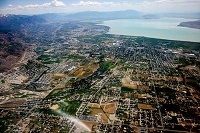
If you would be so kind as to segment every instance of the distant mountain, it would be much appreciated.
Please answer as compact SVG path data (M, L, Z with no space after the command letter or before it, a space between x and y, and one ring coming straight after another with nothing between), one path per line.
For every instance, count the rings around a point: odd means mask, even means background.
M47 14L36 15L39 17L48 22L56 22L65 21L66 19L66 15L69 15L65 13L45 13Z
M159 15L153 14L146 14L141 17L144 19L159 19L160 18Z
M200 12L196 12L198 13L169 13L157 14L158 16L163 17L168 17L181 18L195 19L200 19Z
M35 16L18 15L4 15L0 17L0 30L17 30L17 31L24 27L31 26L33 26L40 23L44 23L45 21L44 19L38 16L34 15Z
M66 15L66 19L69 20L104 20L121 19L133 19L137 18L148 19L157 19L162 17L166 17L183 18L200 19L200 12L198 13L172 13L154 14L147 14L143 13L133 10L128 10L124 11L119 11L103 12L91 11L83 12L72 14Z
M46 21L45 20L37 16L33 16L17 15L1 15L0 18L0 73L3 72L5 72L9 70L14 67L16 63L20 60L27 47L24 43L23 36L24 38L25 32L25 31L31 27L35 27L38 24L43 23Z
M185 22L181 22L178 26L186 27L191 28L200 29L200 20L196 20L198 21L191 21Z
M142 14L142 13L139 12L134 10L128 10L124 11L120 11L104 12L90 11L77 13L68 15L66 15L66 18L69 20L73 20L71 19L76 20L103 20L120 19L127 19L140 18Z

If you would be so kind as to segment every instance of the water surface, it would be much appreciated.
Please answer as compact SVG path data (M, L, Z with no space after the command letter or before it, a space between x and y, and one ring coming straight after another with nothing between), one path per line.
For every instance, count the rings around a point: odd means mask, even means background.
M177 40L183 41L200 42L200 29L196 29L184 27L176 26L178 25L182 22L191 21L195 21L194 19L174 18L161 18L159 19L126 19L112 20L104 21L103 24L110 27L110 31L107 33L112 34L124 35L139 36L143 36L147 37L164 39Z

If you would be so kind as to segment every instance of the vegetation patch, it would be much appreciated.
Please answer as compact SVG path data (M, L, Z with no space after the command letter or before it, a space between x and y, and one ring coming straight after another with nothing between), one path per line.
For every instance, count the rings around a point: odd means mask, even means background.
M111 69L115 67L115 66L114 62L110 61L103 61L99 63L100 69L104 71L109 71Z
M61 102L57 105L59 105L60 110L70 115L75 115L76 112L81 104L81 102L79 101L68 101L66 102Z

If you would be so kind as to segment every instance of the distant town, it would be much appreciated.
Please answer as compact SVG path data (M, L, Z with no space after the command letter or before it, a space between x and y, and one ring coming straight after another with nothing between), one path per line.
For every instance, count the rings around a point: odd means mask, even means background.
M36 26L25 26L22 28L23 36L16 32L1 31L0 35L2 46L10 41L16 43L27 44L21 55L3 56L11 58L15 56L18 62L11 61L12 66L8 68L1 68L0 79L0 131L7 133L13 132L26 133L44 133L48 132L55 133L80 133L84 132L101 133L185 133L191 132L196 133L200 132L200 43L168 40L141 37L106 34L110 27L99 25L95 22L85 22L75 21L73 22L39 24ZM8 35L15 39L9 39Z

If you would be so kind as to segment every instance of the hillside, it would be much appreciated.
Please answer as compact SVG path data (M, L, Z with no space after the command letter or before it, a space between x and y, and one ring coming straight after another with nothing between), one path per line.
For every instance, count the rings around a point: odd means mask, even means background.
M4 15L0 17L0 73L3 72L5 72L9 70L15 66L16 64L21 58L24 52L28 46L25 46L24 43L25 38L24 37L26 33L25 34L27 28L33 27L38 24L45 22L44 20L39 17L35 16L15 15Z
M0 30L3 31L21 31L23 28L27 28L28 26L32 26L42 23L46 22L45 21L44 19L35 15L34 16L18 15L4 15L0 17Z
M90 11L77 13L68 15L66 15L66 19L69 20L73 19L82 20L103 20L120 19L127 19L140 18L142 15L143 14L139 12L134 10L127 10L125 11L120 11L104 12Z
M23 54L26 48L26 46L24 46L16 35L14 34L9 33L7 34L0 32L0 73L3 72L5 72L9 70L14 67L17 62L21 59L21 57Z
M191 28L200 29L200 20L196 20L198 21L191 21L185 22L181 22L178 26L186 27Z

